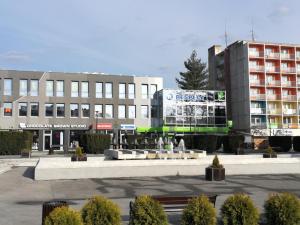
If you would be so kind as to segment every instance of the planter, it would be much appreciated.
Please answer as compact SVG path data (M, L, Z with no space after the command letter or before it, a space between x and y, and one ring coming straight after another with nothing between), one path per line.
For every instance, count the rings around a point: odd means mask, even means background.
M45 220L46 218L55 208L64 206L68 207L68 205L66 201L51 201L49 202L44 202L42 208L42 225L46 224L45 223Z
M79 156L73 155L72 157L71 155L71 160L72 162L79 161L87 161L87 156L85 155Z
M263 158L277 158L277 154L275 153L263 153Z
M221 168L207 167L205 171L205 179L209 181L220 181L225 180L225 168Z

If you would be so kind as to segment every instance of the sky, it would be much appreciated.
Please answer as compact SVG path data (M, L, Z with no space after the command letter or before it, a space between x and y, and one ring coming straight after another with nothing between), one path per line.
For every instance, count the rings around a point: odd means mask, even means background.
M207 62L207 49L216 44L225 45L224 33L226 27L229 43L239 40L251 40L252 25L256 41L267 41L300 44L300 12L300 0L184 0L64 0L0 0L0 68L5 69L74 72L99 72L111 74L162 76L164 80L164 87L170 88L177 87L175 79L181 71L185 71L183 63L195 48L202 61Z

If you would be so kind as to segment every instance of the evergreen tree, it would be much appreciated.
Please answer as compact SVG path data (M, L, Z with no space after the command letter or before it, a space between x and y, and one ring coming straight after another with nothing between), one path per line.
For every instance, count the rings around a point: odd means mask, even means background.
M184 62L184 64L187 70L186 72L180 72L180 79L176 78L176 81L179 87L179 88L187 90L196 90L207 89L208 83L208 74L206 66L206 63L202 63L200 57L198 60L197 55L197 54L195 50L193 50L192 54L188 60Z

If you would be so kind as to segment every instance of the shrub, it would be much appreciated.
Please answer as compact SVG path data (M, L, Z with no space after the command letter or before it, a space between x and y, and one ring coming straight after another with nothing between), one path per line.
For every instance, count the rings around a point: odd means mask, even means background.
M141 196L137 197L134 203L130 212L130 220L129 224L132 225L167 225L168 223L167 217L160 203L152 199L151 197L147 196Z
M110 148L111 140L111 139L110 135L102 134L82 134L80 137L80 146L83 146L85 153L93 154L97 154L105 152L103 151Z
M0 149L0 155L19 155L22 151L26 152L30 152L32 147L32 136L31 132L26 131L22 132L16 131L0 131L0 144L1 142Z
M283 193L281 194L275 194L271 195L264 205L267 222L268 225L299 225L300 223L300 200L295 195L288 193Z
M220 164L219 160L217 155L216 154L214 158L211 166L214 168L223 168L223 165Z
M221 215L224 225L256 225L258 224L259 216L258 209L254 206L253 202L249 196L245 194L235 194L235 195L228 197L221 208Z
M82 148L80 147L76 147L75 155L78 157L81 157L83 155Z
M121 216L120 209L117 204L116 204L109 200L101 196L96 196L92 198L91 198L88 203L86 203L81 212L83 221L85 225L120 225L121 223Z
M187 207L184 209L181 222L182 225L215 225L216 223L216 211L215 209L207 197L203 195L196 198L191 199L188 203Z
M68 208L69 207L59 207L55 209L46 217L45 221L45 225L83 225L81 217L79 212L76 211Z

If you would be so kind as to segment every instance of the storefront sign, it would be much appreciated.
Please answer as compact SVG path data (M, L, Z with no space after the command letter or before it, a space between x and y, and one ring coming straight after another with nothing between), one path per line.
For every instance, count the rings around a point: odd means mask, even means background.
M121 124L120 127L121 130L135 130L136 128L137 127L133 124Z
M258 129L253 129L251 130L251 134L254 136L299 136L300 134L300 129L260 129L256 128Z
M165 96L166 100L170 101L185 102L197 102L216 101L225 101L225 92L223 91L183 91L169 90L165 90Z
M57 128L64 129L68 129L87 128L87 125L85 124L30 124L20 123L19 126L20 128L25 129L34 129L32 128L39 129L43 129L41 128L48 129Z
M96 125L96 129L99 130L112 130L112 123L97 123Z

